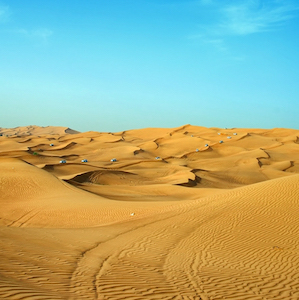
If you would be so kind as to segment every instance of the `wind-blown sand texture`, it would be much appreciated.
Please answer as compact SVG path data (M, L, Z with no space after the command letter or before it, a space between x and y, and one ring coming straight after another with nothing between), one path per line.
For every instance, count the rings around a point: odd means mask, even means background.
M209 128L187 125L172 129L151 128L113 133L90 132L80 133L65 127L41 127L33 126L10 129L0 128L0 299L67 299L71 300L98 299L245 299L250 300L299 299L299 131L290 129L229 129Z

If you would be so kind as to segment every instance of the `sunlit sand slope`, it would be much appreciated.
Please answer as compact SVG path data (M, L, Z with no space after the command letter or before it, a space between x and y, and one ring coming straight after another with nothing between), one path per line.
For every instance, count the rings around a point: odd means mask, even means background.
M241 299L298 299L299 295L298 259L299 249L298 201L299 175L284 179L280 179L250 187L242 188L200 201L176 209L174 215L165 214L163 218L154 218L145 226L136 226L131 230L92 249L81 259L75 274L79 275L74 282L90 282L95 279L93 285L87 284L82 297L88 288L93 289L92 297L119 299ZM84 273L89 266L99 266L91 272ZM107 247L114 250L107 253Z
M0 299L67 299L71 300L90 299L246 299L250 300L299 299L299 131L290 129L230 129L208 128L188 125L172 129L143 129L112 133L87 132L79 133L66 128L31 126L0 130L0 231Z
M84 227L97 226L109 223L121 222L131 218L131 212L138 213L138 217L144 216L154 211L158 212L164 207L169 206L176 202L171 201L158 203L154 207L149 203L144 203L138 202L133 205L128 202L111 201L108 199L78 189L43 170L16 159L0 159L1 170L0 175L0 192L1 196L0 201L1 208L0 215L0 222L8 226L17 227L57 227L61 228Z

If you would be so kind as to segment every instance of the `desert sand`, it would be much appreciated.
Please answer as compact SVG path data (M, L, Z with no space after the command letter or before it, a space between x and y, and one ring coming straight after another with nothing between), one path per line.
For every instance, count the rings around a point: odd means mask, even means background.
M149 128L112 133L91 131L82 133L66 127L45 127L31 126L8 129L0 127L0 299L37 300L67 299L71 300L98 299L195 299L199 300L234 299L246 300L299 299L299 130L277 128L273 129L213 128L186 125L176 128Z

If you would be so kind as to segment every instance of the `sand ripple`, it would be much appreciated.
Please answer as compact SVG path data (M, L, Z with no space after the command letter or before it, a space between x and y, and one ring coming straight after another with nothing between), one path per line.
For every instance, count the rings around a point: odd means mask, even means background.
M0 129L0 273L0 299L67 299L71 300L90 299L193 299L204 300L227 299L261 300L270 299L299 299L299 142L299 131L290 129L230 129L208 128L186 125L175 129L144 129L110 133L92 132L80 133L65 127L20 127L13 129Z

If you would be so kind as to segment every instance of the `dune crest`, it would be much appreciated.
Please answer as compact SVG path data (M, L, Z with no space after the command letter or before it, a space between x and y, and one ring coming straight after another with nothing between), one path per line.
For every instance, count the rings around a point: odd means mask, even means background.
M49 127L27 126L0 130L0 299L73 299L192 299L196 300L239 299L261 300L268 299L299 299L299 192L299 130L278 128L270 129L207 128L188 124L175 128L148 128L111 133L90 131L81 133L66 127Z

